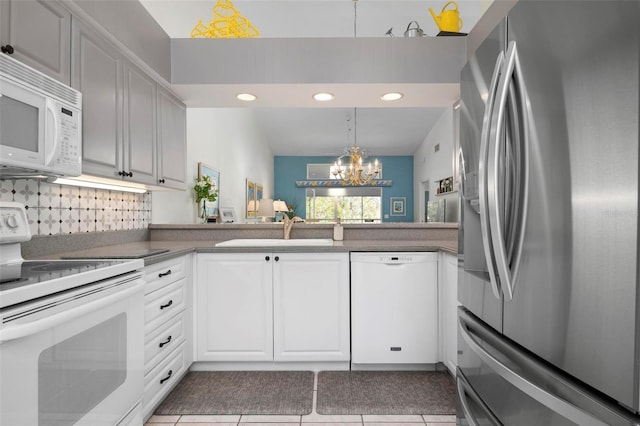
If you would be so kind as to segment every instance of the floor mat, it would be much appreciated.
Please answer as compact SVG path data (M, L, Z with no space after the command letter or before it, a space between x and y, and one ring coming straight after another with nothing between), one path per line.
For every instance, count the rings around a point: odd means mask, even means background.
M341 414L397 415L410 414L451 415L456 413L456 391L454 382L448 372L440 371L419 372L411 371L323 371L318 374L317 406L316 411L320 414L328 415Z
M200 415L233 414L292 415L306 415L312 412L314 373L305 371L234 371L230 372L189 372L154 412L158 415Z

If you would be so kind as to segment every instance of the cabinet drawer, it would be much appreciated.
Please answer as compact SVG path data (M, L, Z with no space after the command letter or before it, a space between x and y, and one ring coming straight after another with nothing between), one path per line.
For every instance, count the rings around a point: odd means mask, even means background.
M178 281L150 294L145 295L145 333L150 332L159 325L167 320L176 313L182 311L185 305L186 291L186 279L182 279Z
M145 294L148 294L157 290L164 286L174 282L185 277L186 273L186 256L182 256L165 261L145 267L145 278L146 282L145 290Z
M162 323L159 327L149 334L145 340L145 374L148 374L150 370L154 367L176 347L184 341L185 337L185 328L184 313L179 313L170 319L166 323Z
M161 363L148 374L145 378L144 384L143 407L143 411L145 418L151 415L153 410L181 378L186 367L184 349L185 344L183 342L165 361Z

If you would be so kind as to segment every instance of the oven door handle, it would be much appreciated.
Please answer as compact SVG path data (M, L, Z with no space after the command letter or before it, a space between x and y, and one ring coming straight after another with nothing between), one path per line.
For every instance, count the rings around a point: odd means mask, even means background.
M0 345L15 340L30 336L59 325L66 322L72 321L89 313L94 312L119 301L125 299L142 290L141 281L136 279L129 288L123 289L115 293L81 305L75 308L60 313L27 323L11 325L7 325L0 329ZM130 281L125 281L119 285L130 284Z

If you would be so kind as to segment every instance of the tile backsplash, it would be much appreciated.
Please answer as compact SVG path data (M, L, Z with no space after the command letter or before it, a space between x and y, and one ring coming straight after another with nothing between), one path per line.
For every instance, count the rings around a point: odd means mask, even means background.
M17 179L13 180L0 180L0 200L20 202L25 205L32 235L51 235L138 229L148 228L151 218L151 193L142 194L126 192L52 184L45 181L29 179Z

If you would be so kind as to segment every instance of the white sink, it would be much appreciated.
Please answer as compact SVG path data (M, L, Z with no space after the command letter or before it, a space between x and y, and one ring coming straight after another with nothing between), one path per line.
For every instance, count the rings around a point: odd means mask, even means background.
M234 239L215 244L216 247L276 247L307 246L333 246L333 239L291 239L287 240L283 239Z

